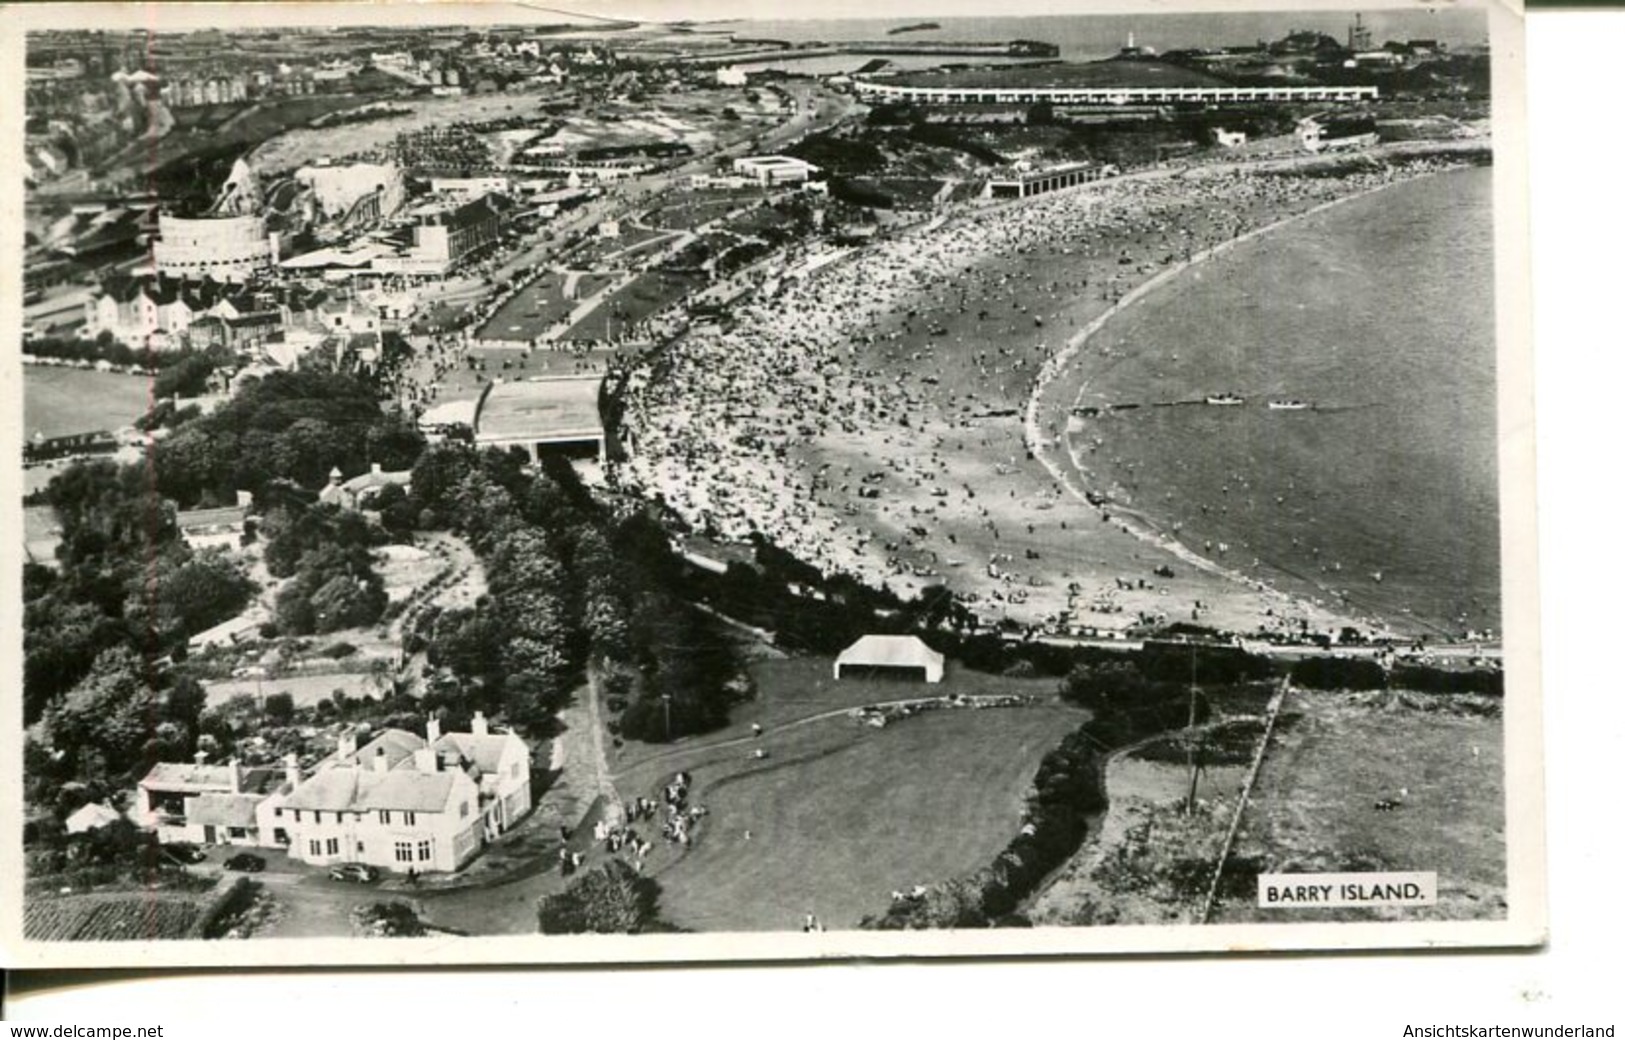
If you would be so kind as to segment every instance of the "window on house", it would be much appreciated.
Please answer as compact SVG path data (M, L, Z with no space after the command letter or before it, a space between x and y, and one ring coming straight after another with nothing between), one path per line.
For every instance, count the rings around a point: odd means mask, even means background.
M460 817L465 818L469 815L469 805L467 801L463 801L460 806Z
M424 840L417 843L417 857L419 861L426 861L430 859L431 851L431 845L430 841Z
M391 812L387 810L380 811L380 819L383 824L391 824Z
M339 840L336 838L328 838L326 842L326 851L329 856L337 855L339 851Z
M319 810L314 812L314 823L319 825L322 821L322 814Z
M277 818L281 818L283 815L283 809L279 807L274 809L274 816Z
M321 855L321 849L320 840L312 839L308 842L310 855L318 857Z
M365 847L363 842L357 840L356 845L356 852L360 854L365 852Z
M403 814L403 821L407 826L411 826L415 825L415 812L409 811L405 811Z
M228 836L232 838L244 838L248 835L246 829L241 827L228 827Z
M394 848L394 857L396 862L411 862L412 858L412 847L410 842L396 842Z
M295 823L301 822L301 815L302 815L300 810L294 810L294 819Z

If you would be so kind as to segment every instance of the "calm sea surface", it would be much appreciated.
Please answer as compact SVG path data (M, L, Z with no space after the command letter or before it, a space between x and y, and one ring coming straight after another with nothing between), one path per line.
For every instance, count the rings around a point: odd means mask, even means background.
M1475 169L1421 179L1340 205L1198 266L1104 327L1078 362L1083 404L1179 402L1233 390L1247 400L1236 408L1184 403L1080 420L1069 438L1097 484L1106 480L1139 511L1199 551L1292 588L1387 616L1405 615L1451 630L1500 628L1491 170ZM1313 402L1312 411L1271 411L1272 398Z
M887 29L936 20L941 28L898 34L899 41L1001 41L1029 39L1057 44L1064 60L1087 60L1114 55L1133 32L1136 45L1163 50L1196 46L1239 45L1280 38L1295 30L1316 30L1344 41L1354 12L1301 11L1289 12L1205 14L994 17L929 19L913 17L865 19L761 20L719 23L705 27L751 38L784 40L796 43L887 39ZM1390 39L1433 38L1455 45L1487 43L1486 19L1481 11L1365 11L1362 16L1377 43Z

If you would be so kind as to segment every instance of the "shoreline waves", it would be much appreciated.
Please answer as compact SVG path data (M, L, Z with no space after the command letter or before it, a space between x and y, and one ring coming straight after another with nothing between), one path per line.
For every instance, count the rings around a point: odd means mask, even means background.
M1086 480L1091 475L1067 437L1065 427L1053 438L1044 438L1039 412L1047 406L1043 396L1078 361L1088 343L1114 319L1162 287L1176 281L1192 269L1235 248L1342 205L1388 189L1404 181L1392 181L1328 201L1206 249L1144 281L1068 340L1067 344L1044 365L1025 409L1024 434L1028 449L1053 478L1077 498L1088 503L1090 491L1074 478L1074 473ZM1271 584L1198 553L1164 530L1148 515L1123 503L1110 505L1114 518L1121 517L1120 529L1196 568L1261 592L1279 592ZM1064 445L1070 468L1053 460L1051 449ZM1047 405L1070 415L1073 402L1051 402ZM1345 620L1328 611L1327 620ZM1081 396L1082 388L1072 398Z
M740 307L730 328L694 331L641 362L628 376L624 401L631 453L611 479L662 503L692 528L728 540L759 534L827 573L843 572L906 596L933 584L951 587L986 624L1014 625L1032 634L1107 635L1184 618L1246 636L1300 636L1354 625L1369 633L1427 631L1399 617L1353 618L1211 560L1168 537L1145 512L1114 503L1090 504L1087 467L1062 457L1071 402L1052 398L1086 345L1111 319L1203 263L1330 208L1471 161L1446 149L1437 157L1394 148L1384 162L1343 163L1308 160L1259 168L1236 164L1149 172L1004 205L967 209L880 241Z

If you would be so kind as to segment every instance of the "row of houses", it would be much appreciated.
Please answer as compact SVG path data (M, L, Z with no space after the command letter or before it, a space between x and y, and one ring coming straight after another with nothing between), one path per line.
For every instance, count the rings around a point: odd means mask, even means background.
M256 291L241 285L207 279L193 281L157 276L134 277L121 274L105 282L85 302L84 337L95 338L105 331L132 348L162 351L190 347L228 346L240 350L267 348L280 341L305 349L332 334L344 338L380 332L387 317L403 310L398 301L384 299L375 305L350 296L340 297L325 291L290 287L275 291ZM292 359L277 358L279 363L288 364Z
M458 871L486 845L516 825L532 808L529 747L516 733L492 730L482 713L475 713L469 732L441 732L439 721L430 719L423 736L397 728L384 729L360 746L353 729L341 735L337 749L307 771L293 754L279 767L194 763L159 763L140 781L133 818L164 841L284 849L291 858L319 866L358 862L398 873Z

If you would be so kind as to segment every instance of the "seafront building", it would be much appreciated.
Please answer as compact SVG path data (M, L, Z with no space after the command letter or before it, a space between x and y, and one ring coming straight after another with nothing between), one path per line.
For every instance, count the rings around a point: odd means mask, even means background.
M982 198L989 199L1024 198L1035 195L1094 182L1116 174L1118 169L1114 165L1079 162L1038 169L1019 167L993 174L984 186Z
M1021 87L918 86L872 77L854 77L854 90L868 102L935 104L1032 105L1037 104L1109 106L1180 103L1236 104L1251 103L1357 102L1377 100L1379 91L1376 86L1269 86L1249 87L1217 86L1119 87L1115 86Z

